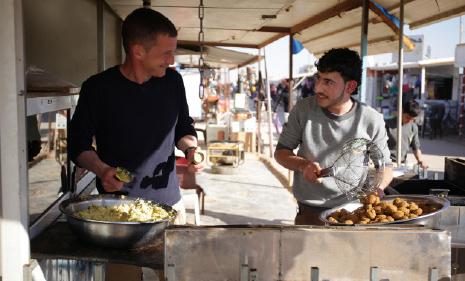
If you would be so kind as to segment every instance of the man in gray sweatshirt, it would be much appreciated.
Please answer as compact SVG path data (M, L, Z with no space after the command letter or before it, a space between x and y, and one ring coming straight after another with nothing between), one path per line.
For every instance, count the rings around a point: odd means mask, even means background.
M392 179L392 173L389 149L387 145L387 136L383 116L372 108L355 100L351 95L355 95L361 82L361 60L357 53L348 49L331 49L323 55L316 65L318 72L315 76L315 96L306 98L298 102L291 112L282 132L274 155L277 162L286 168L294 171L293 193L298 203L299 209L295 219L295 224L305 224L320 225L324 223L318 218L322 211L346 203L348 199L336 184L334 178L330 177L319 178L322 168L331 166L337 158L344 143L355 138L363 138L374 142L382 151L384 160L388 165L384 172L380 188L384 189ZM297 155L292 151L299 147Z

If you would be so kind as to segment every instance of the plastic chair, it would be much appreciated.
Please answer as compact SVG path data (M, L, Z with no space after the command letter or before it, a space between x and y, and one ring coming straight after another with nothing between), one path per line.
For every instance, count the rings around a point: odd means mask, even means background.
M196 175L188 172L187 167L187 161L184 157L180 157L176 159L176 173L178 177L180 188L185 189L195 189L197 195L197 199L194 206L194 210L196 214L196 224L200 222L200 218L198 214L199 212L199 204L200 206L201 214L204 215L204 209L205 193L202 187L196 183Z

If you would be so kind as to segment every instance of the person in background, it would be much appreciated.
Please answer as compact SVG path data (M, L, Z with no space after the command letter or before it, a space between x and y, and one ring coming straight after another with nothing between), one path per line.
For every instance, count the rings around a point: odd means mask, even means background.
M415 122L415 118L420 114L421 110L419 104L413 100L411 100L403 104L402 113L401 152L401 162L405 163L409 150L411 147L414 157L416 158L417 162L423 169L427 169L428 165L424 160L420 149L419 130L417 125ZM388 144L393 162L397 162L397 117L386 119L386 129L389 137Z
M301 97L304 98L315 95L314 90L314 77L312 76L310 76L306 78L302 84L301 93Z
M160 13L148 8L139 8L130 13L122 24L122 39L126 57L124 63L110 68L87 79L82 86L78 103L69 127L69 151L71 160L79 166L95 173L97 177L97 188L100 193L124 194L133 197L139 197L171 206L178 211L177 224L185 224L185 212L175 168L175 147L184 152L189 164L188 170L192 173L198 172L203 168L203 164L193 164L193 159L197 146L197 137L189 111L181 75L168 66L174 63L174 54L177 43L177 30L171 21ZM134 177L133 181L126 184L116 178L116 167L122 167L130 171ZM96 148L92 145L95 136Z
M289 90L289 79L282 79L280 83L279 83L277 87L277 91L279 96L280 102L282 105L285 113L288 113L289 111L289 95L290 97ZM284 124L284 123L285 122L281 123Z
M445 120L445 117L447 117L446 112L446 105L441 102L437 102L430 104L429 116L430 126L431 130L430 139L436 138L437 137L442 138L443 132L443 124Z
M271 100L272 118L273 124L275 128L277 134L279 135L282 129L282 125L281 125L277 116L277 111L276 113L277 107L278 95L277 88L276 84L270 84L270 94Z
M315 96L300 100L292 110L280 136L274 156L278 163L284 167L294 171L293 193L298 203L298 212L295 218L295 225L302 224L324 225L319 216L323 211L345 203L349 200L342 191L338 189L332 177L320 177L321 167L330 167L338 157L341 147L348 141L358 138L362 138L370 140L382 150L384 160L387 166L384 173L380 188L384 189L392 179L392 169L388 166L391 162L387 142L387 137L383 117L380 113L353 98L360 84L362 67L359 55L355 52L346 48L332 49L324 54L316 64L318 72L315 76ZM293 152L298 147L297 155Z
M281 133L283 124L285 123L285 115L287 111L287 106L288 94L286 97L285 87L281 83L277 86L274 84L270 85L270 93L272 100L273 122L275 126L276 131L278 135Z

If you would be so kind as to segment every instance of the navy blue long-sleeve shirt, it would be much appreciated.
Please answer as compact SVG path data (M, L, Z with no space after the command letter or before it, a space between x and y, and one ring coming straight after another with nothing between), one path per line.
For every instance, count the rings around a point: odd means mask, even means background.
M96 147L96 152L101 160L112 167L124 167L133 173L135 177L132 183L124 187L123 191L130 196L146 198L161 203L172 205L180 200L180 191L175 169L174 146L182 137L189 135L196 136L192 118L190 118L182 78L177 72L168 68L165 76L160 78L154 77L143 83L139 84L125 78L119 70L119 66L115 66L103 72L93 76L83 83L78 103L69 128L69 151L70 157L76 164L76 158L84 151L93 150L92 143L95 135ZM100 192L104 192L101 183L97 180L97 186Z

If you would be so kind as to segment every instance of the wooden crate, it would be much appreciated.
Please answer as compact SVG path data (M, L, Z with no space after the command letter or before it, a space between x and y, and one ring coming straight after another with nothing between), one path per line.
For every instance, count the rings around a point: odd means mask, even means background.
M256 137L255 133L251 132L238 132L234 133L230 133L230 140L235 141L242 141L244 144L244 151L249 152L255 152L256 150Z

